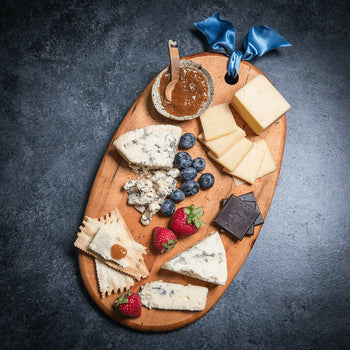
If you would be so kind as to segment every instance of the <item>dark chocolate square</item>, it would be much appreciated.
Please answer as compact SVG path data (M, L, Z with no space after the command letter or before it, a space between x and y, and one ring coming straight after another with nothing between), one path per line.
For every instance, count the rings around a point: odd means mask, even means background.
M244 201L245 202L249 201L257 203L255 208L259 213L259 215L254 224L255 225L260 225L264 223L264 220L261 214L261 212L258 205L257 201L253 192L252 192L245 194L238 197L240 199Z
M250 236L253 235L254 235L254 231L255 223L257 219L256 219L254 223L251 225L246 233L246 235ZM254 209L256 209L256 202L248 201L244 201L245 203Z
M237 197L232 195L224 207L220 212L214 221L216 223L227 231L232 234L241 241L245 234L248 230L253 224L256 219L259 215L259 212L252 208Z

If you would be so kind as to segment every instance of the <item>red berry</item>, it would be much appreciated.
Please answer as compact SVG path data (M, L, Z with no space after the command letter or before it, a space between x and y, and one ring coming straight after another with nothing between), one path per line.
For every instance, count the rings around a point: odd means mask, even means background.
M141 305L142 307L141 299L139 295L128 291L120 296L113 304L113 308L118 309L121 314L125 316L130 317L136 318L141 316Z
M170 229L175 233L178 238L186 237L191 235L197 232L200 226L204 226L206 224L200 219L204 213L202 207L194 209L193 204L187 208L179 208L174 214L171 219L170 224Z
M166 228L159 227L155 227L154 230L153 237L153 241L154 245L157 249L163 253L163 252L167 252L173 248L176 244L177 243L175 233L170 230Z

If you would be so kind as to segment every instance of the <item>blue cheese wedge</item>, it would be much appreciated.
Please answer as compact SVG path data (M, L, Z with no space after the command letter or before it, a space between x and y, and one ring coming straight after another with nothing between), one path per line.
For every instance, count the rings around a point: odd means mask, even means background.
M198 279L220 285L225 285L227 278L227 268L226 253L222 241L218 232L214 230L212 233L196 244L185 251L182 252L172 258L162 265L163 269L171 271Z
M187 285L187 286L171 283L167 283L160 281L153 282L150 282L143 286L141 291L139 294L143 305L150 309L154 308L159 309L174 310L178 310L201 311L205 309L208 290L206 287Z
M174 159L178 146L182 131L181 127L170 125L151 125L143 128L135 129L120 135L113 143L116 148L123 158L127 160L130 166L136 166L151 169L169 169L172 167Z

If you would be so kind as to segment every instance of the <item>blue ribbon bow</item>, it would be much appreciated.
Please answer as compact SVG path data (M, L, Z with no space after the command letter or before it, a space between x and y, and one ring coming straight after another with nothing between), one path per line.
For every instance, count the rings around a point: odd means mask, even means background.
M244 53L240 50L235 50L235 30L233 25L228 21L222 19L219 13L217 13L201 22L195 23L194 24L205 36L210 44L211 48L230 57L228 65L228 75L234 79L238 74L241 59L251 61L254 57L263 55L269 51L281 47L287 47L292 46L288 41L272 29L267 26L259 26L251 28L245 37L243 43L245 51Z

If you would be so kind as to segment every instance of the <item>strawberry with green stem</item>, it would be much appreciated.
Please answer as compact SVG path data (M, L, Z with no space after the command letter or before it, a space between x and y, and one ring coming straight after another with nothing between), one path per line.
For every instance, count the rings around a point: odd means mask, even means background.
M162 252L167 252L171 250L176 244L177 242L175 234L170 230L169 229L156 226L154 229L153 236L153 242L156 249Z
M179 208L173 215L170 222L170 229L175 233L178 238L186 237L198 232L200 227L205 225L201 218L204 214L203 207L199 207L195 209L193 204L188 207Z
M119 296L112 305L114 309L117 309L123 315L129 317L136 318L141 316L141 311L142 305L140 296L138 294L128 291L127 292Z

